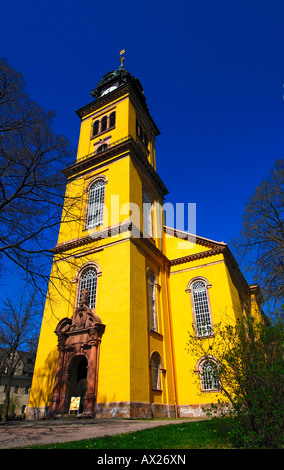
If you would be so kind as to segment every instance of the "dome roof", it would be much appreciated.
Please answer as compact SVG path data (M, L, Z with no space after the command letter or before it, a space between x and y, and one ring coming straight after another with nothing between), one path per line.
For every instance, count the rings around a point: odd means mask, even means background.
M115 71L111 71L104 75L103 77L97 86L97 88L101 86L102 85L108 84L112 82L118 78L123 81L126 82L132 78L131 75L128 70L125 70L124 67L121 67Z
M103 92L108 88L112 87L116 89L129 83L131 83L138 92L145 104L146 101L142 85L138 79L131 75L129 71L125 69L122 64L117 70L106 73L102 78L95 89L90 93L96 100L102 96L103 96Z

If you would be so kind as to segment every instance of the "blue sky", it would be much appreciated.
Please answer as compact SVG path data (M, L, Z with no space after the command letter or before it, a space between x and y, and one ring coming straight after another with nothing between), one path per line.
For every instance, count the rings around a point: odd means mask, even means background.
M6 57L11 66L23 73L31 97L47 110L56 110L55 131L66 135L75 148L78 143L80 120L74 111L93 100L90 94L104 74L119 67L119 51L125 49L125 68L141 81L151 114L161 132L156 142L157 170L170 192L166 200L170 202L197 203L197 235L229 243L239 233L245 205L255 188L268 174L275 160L283 157L284 141L284 47L284 2L279 0L190 0L162 1L158 0L135 2L131 1L53 0L37 2L33 0L7 0L2 2L0 38L1 56Z

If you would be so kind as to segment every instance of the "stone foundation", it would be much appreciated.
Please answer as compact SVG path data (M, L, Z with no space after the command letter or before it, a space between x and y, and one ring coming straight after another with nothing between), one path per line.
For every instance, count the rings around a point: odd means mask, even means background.
M133 419L171 418L176 418L176 411L178 418L206 418L206 409L209 409L210 404L198 405L179 405L176 407L173 405L157 404L153 404L145 402L112 402L108 403L96 403L96 409L95 418L110 418ZM41 408L28 408L27 420L35 420L47 418L48 407L43 407Z
M139 402L114 402L112 403L97 403L96 408L96 418L116 418L137 419L166 418L175 418L175 409L174 405L170 405L154 404Z
M183 418L204 418L207 416L206 412L208 411L211 406L211 404L205 404L201 405L197 404L195 405L179 405L178 408L178 417Z

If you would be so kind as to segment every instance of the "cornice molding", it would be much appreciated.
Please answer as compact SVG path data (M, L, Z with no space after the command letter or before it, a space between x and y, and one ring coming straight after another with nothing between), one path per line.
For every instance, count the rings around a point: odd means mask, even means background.
M200 245L212 248L219 247L227 247L226 243L222 242L218 242L186 232L169 227L163 225L163 229L165 233L171 236L173 236L180 239L188 241L195 242Z
M88 115L105 106L110 103L115 101L122 96L128 93L130 89L130 85L128 85L124 87L121 87L117 90L110 93L104 97L101 98L93 101L84 106L76 111L76 114L82 119Z
M135 88L136 88L134 84L130 82L123 86L123 85L116 90L112 92L101 98L97 99L77 110L76 113L81 119L83 119L90 114L104 107L113 102L114 106L116 103L114 102L123 96L128 94L137 107L143 110L147 117L151 122L156 135L160 135L160 132L153 119L149 112L148 107L145 102L141 99L140 94Z
M82 237L58 244L53 248L49 250L53 253L57 254L65 252L91 243L99 240L108 238L119 234L131 230L132 224L130 221L126 221L115 226L111 226L105 229L95 232L91 235L87 235Z
M226 249L226 247L219 247L217 248L198 253L170 260L170 266L173 266L197 260L223 253Z
M163 196L169 193L164 183L155 170L149 162L145 154L138 143L134 140L132 136L128 136L128 138L98 154L91 154L85 158L82 159L69 166L62 171L66 177L71 178L82 172L87 170L92 167L110 159L125 157L127 153L142 167L162 196Z

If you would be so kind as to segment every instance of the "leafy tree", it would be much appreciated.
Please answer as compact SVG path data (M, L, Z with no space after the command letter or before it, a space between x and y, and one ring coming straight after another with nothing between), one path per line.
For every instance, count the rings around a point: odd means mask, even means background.
M283 443L284 379L283 348L284 333L283 322L279 319L269 323L255 319L250 314L238 319L235 325L216 325L214 337L205 339L198 339L191 333L187 350L197 358L204 357L211 365L212 374L219 383L222 398L217 407L213 406L219 414L222 408L226 416L231 415L235 418L231 437L234 439L236 445L242 447L280 447Z
M264 179L261 184L257 187L254 194L249 200L244 213L242 229L239 239L235 240L234 244L238 255L246 261L249 270L254 273L255 278L260 285L264 296L271 300L282 303L284 298L284 186L284 159L276 161L268 178Z

